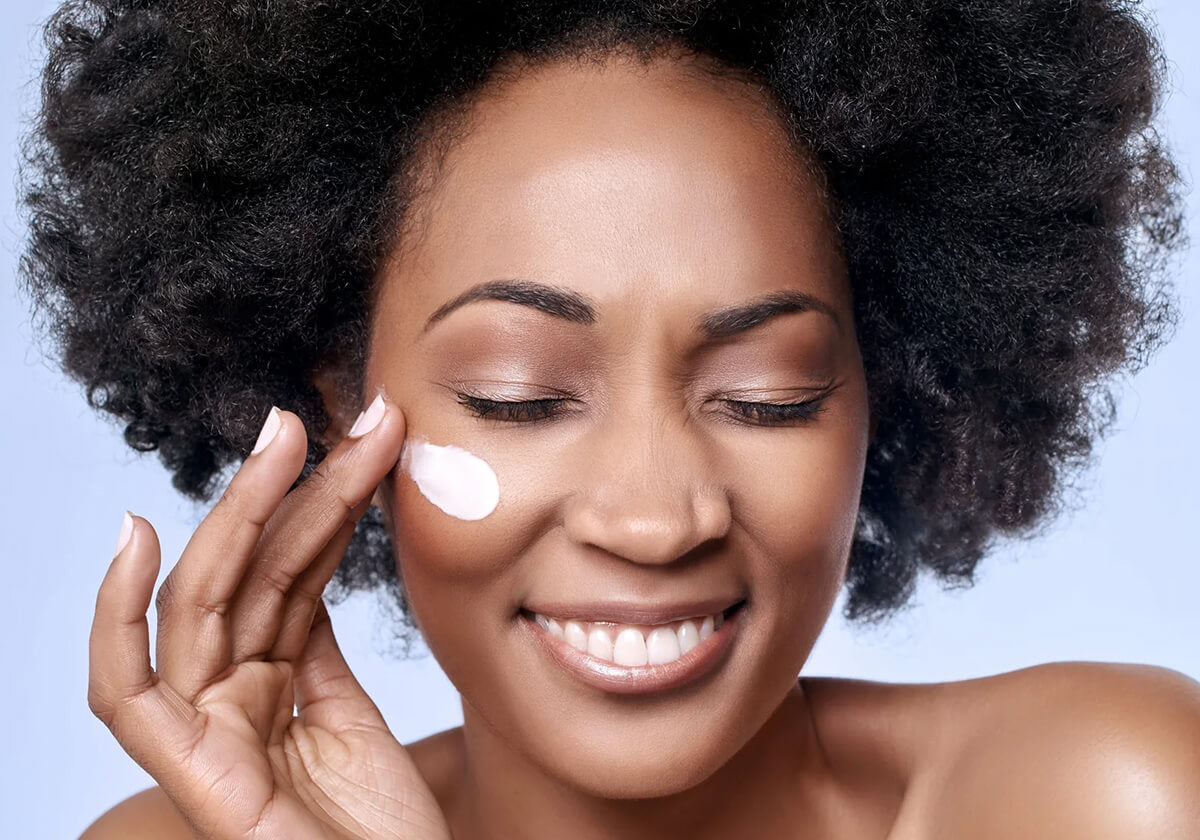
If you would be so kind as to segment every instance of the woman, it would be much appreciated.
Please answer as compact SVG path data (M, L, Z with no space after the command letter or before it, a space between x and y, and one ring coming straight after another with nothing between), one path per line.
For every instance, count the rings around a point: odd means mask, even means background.
M1162 64L1153 38L1125 3L549 3L495 4L110 2L69 4L55 21L28 200L34 214L25 276L93 404L123 419L131 446L158 450L184 494L211 499L228 465L241 464L159 591L154 669L145 620L161 558L152 525L128 515L98 597L91 641L90 707L159 784L101 816L84 837L325 838L637 837L1193 837L1200 833L1200 687L1169 669L1060 663L956 684L898 685L798 676L843 584L851 618L881 621L905 603L920 568L966 583L992 540L1048 521L1066 477L1106 427L1105 377L1141 366L1166 336L1173 309L1151 281L1179 235L1175 169L1152 132ZM463 697L464 726L402 747L340 657L322 595L332 579L335 593L388 586Z

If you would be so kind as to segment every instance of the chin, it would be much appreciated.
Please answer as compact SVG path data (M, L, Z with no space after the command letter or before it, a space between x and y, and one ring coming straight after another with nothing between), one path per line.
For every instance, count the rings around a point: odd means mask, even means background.
M629 749L630 745L589 741L586 745L586 753L566 753L566 764L562 762L561 754L555 753L555 766L548 769L566 784L584 793L598 798L628 800L666 797L680 793L696 786L717 771L736 751L733 747L721 752L717 743L711 742L691 744L681 748L677 744L674 750Z

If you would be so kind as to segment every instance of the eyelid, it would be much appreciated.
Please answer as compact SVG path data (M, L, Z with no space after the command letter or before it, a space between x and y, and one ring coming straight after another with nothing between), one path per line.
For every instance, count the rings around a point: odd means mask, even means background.
M507 380L470 379L435 383L448 390L457 397L465 395L484 400L506 402L539 401L553 399L564 399L568 400L579 399L576 395L560 389Z
M737 402L754 402L781 403L798 402L813 398L819 398L829 395L839 387L841 383L833 379L824 383L820 383L809 386L797 386L785 388L746 388L738 390L714 391L706 396L706 400L731 400Z
M768 427L779 426L800 426L812 422L820 414L827 410L826 403L829 395L825 394L804 400L785 403L779 403L752 401L722 400L723 403L731 407L737 416L747 418L757 418L758 422L753 422L749 425Z
M779 403L722 399L717 401L730 408L725 412L717 413L723 421L762 428L785 427L800 427L810 424L827 409L826 403L830 395L829 391L817 396L798 401ZM561 406L573 400L561 398L515 401L493 400L459 392L455 394L459 404L481 419L508 425L535 425L552 421L568 412Z
M564 413L562 405L572 400L561 398L550 398L535 400L510 401L481 398L464 393L457 393L457 401L478 417L505 424L532 425L549 421Z

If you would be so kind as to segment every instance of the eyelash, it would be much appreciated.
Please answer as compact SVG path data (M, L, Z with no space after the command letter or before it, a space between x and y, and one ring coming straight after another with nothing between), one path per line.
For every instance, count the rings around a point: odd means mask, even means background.
M457 393L458 402L464 405L477 416L502 422L540 422L550 419L559 413L559 404L567 402L566 398L552 398L524 401L498 401ZM752 425L773 426L810 423L817 415L825 410L824 403L828 395L800 402L781 404L726 400L721 401L732 407L742 417L752 421Z

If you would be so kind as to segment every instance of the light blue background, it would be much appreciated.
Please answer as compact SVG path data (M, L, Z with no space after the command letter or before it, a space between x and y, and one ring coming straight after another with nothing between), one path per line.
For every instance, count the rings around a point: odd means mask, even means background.
M86 705L87 643L96 590L110 558L125 507L152 520L162 540L164 577L202 514L174 492L156 456L138 457L123 445L118 429L87 409L80 389L43 360L34 343L24 301L17 298L12 280L22 237L13 191L17 136L38 92L32 79L41 49L36 26L55 4L33 0L7 0L0 37L0 259L0 373L5 404L0 426L8 478L0 484L5 605L0 611L0 639L4 684L0 693L0 834L14 838L75 837L102 811L154 781L127 757ZM907 682L963 679L1055 660L1102 660L1156 663L1200 679L1200 567L1195 528L1200 515L1200 445L1196 440L1200 410L1200 309L1194 279L1200 271L1200 257L1193 253L1175 267L1184 318L1175 339L1147 370L1125 385L1118 426L1100 449L1099 467L1087 477L1082 510L1063 518L1041 540L1009 546L985 562L975 589L945 594L924 580L914 609L881 632L859 632L840 621L841 599L804 672ZM333 609L334 624L349 661L403 743L462 722L456 693L431 657L398 663L376 653L383 636L373 634L374 602L362 597ZM1164 130L1191 183L1200 151L1200 12L1192 0L1151 2L1172 67L1173 92L1165 111ZM1193 194L1189 221L1193 240L1200 246L1200 203Z

